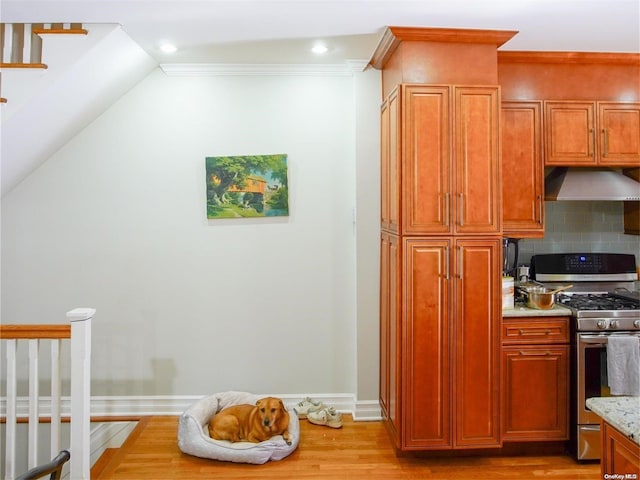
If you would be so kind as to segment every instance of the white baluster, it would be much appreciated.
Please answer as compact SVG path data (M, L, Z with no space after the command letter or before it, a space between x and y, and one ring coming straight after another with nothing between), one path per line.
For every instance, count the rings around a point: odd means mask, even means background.
M50 458L54 458L60 452L61 436L61 376L60 378L61 363L60 350L62 341L60 339L51 341L51 441Z
M39 387L38 360L39 339L31 339L28 341L29 347L29 410L28 439L29 443L28 448L28 468L35 468L38 464L38 441L39 419Z
M16 368L16 353L17 341L14 339L8 339L6 343L7 368L6 379L7 398L6 399L6 435L5 458L5 480L13 480L15 476L16 442L16 425L17 421L16 412L17 387Z

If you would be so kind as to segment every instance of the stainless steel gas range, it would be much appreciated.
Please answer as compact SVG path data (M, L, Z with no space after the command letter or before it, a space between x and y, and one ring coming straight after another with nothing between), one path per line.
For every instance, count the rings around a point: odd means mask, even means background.
M557 294L556 303L570 309L572 313L571 398L570 410L571 424L571 448L578 460L600 459L600 418L586 407L586 399L611 395L607 378L607 345L611 336L627 336L638 337L640 346L640 299L633 286L638 279L635 256L626 254L588 253L535 255L531 261L532 278L546 286L573 285L566 293Z

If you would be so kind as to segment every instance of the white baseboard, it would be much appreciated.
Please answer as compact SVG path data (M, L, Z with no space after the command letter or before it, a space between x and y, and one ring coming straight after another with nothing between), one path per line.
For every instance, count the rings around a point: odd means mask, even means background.
M162 395L158 396L92 396L90 409L92 417L127 417L161 415L179 415L205 395ZM263 394L281 397L287 406L291 406L303 400L307 396L331 406L344 413L351 413L355 421L373 421L381 419L381 411L378 401L357 401L353 394L311 394L307 395L287 394ZM28 397L18 397L16 405L16 412L19 417L28 417ZM39 403L40 416L46 417L50 415L50 397L41 397ZM61 402L62 416L70 414L70 404L69 397L64 397ZM0 401L0 415L6 415L6 398L2 397Z

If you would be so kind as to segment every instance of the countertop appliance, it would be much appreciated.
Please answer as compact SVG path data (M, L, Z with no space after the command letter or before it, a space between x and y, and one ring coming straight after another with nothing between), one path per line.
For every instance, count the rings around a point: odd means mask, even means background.
M634 291L634 282L638 280L635 256L627 254L595 253L537 254L531 258L531 277L549 287L570 283L575 286L565 293L557 294L556 303L570 309L572 313L571 330L572 345L571 362L571 402L570 407L571 449L578 460L600 459L600 418L586 407L586 398L610 396L606 370L607 340L613 336L630 336L638 338L640 347L640 303L638 292Z
M518 271L517 273L519 250L519 239L506 237L503 237L503 277L517 277Z

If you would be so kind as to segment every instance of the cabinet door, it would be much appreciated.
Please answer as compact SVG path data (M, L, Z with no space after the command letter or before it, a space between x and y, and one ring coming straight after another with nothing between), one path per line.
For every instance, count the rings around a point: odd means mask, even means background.
M399 192L400 172L398 168L399 148L399 108L398 91L394 90L383 104L381 110L381 229L398 234L399 228Z
M455 428L455 448L500 447L499 421L500 361L500 341L501 295L500 236L481 239L455 239L455 296L456 314L453 335L455 342L453 389L452 397L455 402L454 424Z
M592 166L596 164L596 157L595 106L595 102L545 101L544 105L545 143L546 154L545 165L553 165L566 166L577 165Z
M390 119L389 116L389 103L386 99L381 106L380 135L380 193L381 197L380 210L381 229L384 231L389 231L389 166L389 133L390 135L389 126Z
M543 196L544 174L542 154L541 102L502 102L501 131L502 142L501 169L503 235L518 238L536 238L544 235L544 205Z
M569 438L568 422L569 404L568 385L569 371L569 345L554 345L521 346L503 347L503 370L504 374L503 395L503 441L565 440Z
M454 118L454 150L453 154L456 183L452 203L456 216L454 234L501 234L501 201L499 151L499 87L455 87Z
M451 189L449 107L449 87L443 86L403 85L403 121L403 168L403 234L451 234Z
M399 403L398 399L400 382L400 370L399 347L401 331L399 327L400 288L399 281L399 260L398 237L384 233L381 237L381 254L380 269L381 273L380 292L380 403L384 417L396 442L396 446L400 447Z
M606 422L601 422L602 455L601 462L601 468L602 478L636 479L640 477L640 453L637 444Z
M403 354L403 448L407 450L443 449L451 447L450 384L450 343L451 339L449 301L450 269L450 240L405 239L404 289L406 293Z
M600 159L600 164L618 166L640 166L640 103L598 102L599 153Z

